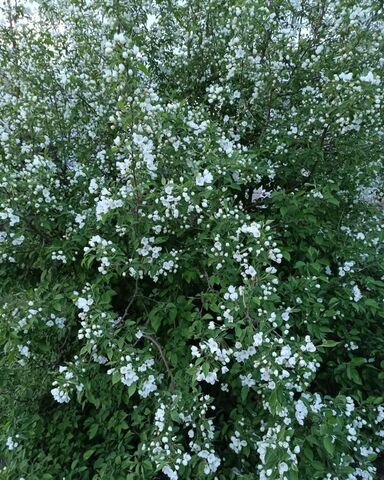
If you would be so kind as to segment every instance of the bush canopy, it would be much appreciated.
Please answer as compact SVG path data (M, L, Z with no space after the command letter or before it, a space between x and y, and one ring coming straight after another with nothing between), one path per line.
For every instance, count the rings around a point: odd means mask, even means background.
M1 8L0 44L0 480L375 480L384 444L384 377L383 132L384 10L380 0L60 0L34 2L7 0Z

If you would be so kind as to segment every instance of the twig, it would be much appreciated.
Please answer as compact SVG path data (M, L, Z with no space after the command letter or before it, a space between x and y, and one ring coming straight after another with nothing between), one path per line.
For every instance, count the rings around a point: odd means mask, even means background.
M129 310L133 303L137 295L138 289L138 280L136 277L135 288L134 292L121 318L119 323L124 321L129 311Z
M167 371L168 376L171 380L171 390L174 390L175 386L174 376L173 375L168 362L165 356L161 346L155 338L150 335L146 334L143 334L143 337L152 342L156 347L159 353Z

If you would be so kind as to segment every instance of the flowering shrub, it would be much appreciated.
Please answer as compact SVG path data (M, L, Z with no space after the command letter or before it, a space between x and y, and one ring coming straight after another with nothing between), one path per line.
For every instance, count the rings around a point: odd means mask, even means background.
M377 0L252 0L230 1L55 0L32 5L8 2L3 8L0 38L0 343L1 347L0 478L24 480L75 479L231 480L375 479L383 446L384 289L382 172L384 155L383 124L384 11Z

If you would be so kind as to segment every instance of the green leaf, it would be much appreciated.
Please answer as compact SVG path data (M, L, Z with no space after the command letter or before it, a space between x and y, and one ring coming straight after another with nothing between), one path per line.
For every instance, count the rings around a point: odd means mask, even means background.
M121 381L121 375L119 371L117 370L113 372L112 377L112 384L114 385L119 382Z
M371 299L366 299L364 302L364 304L373 308L374 309L378 309L379 307L378 303L375 300Z
M204 362L204 364L202 366L202 370L204 374L204 375L208 375L210 367L209 363L208 362Z
M145 63L140 63L136 66L138 66L139 70L143 72L144 74L148 76L149 72L147 68L144 64Z
M93 439L96 435L98 430L99 425L97 424L92 424L89 431L89 439Z
M128 393L129 397L132 397L136 391L136 387L137 388L135 383L131 385L128 388Z
M288 251L284 251L283 253L283 257L287 260L289 261L291 260L291 256L289 252Z
M150 315L150 322L152 327L155 332L157 332L161 324L161 320L162 320L160 316L155 314L151 314L153 315Z
M327 348L331 348L336 346L342 342L338 341L330 340L326 340L319 346Z
M355 357L351 360L350 364L354 366L360 366L366 363L366 359L363 357Z
M95 451L95 449L90 449L85 452L83 456L84 460L88 460L93 454Z
M310 462L313 461L313 453L310 447L309 446L305 446L303 450L304 455Z
M328 453L329 455L333 455L335 449L335 445L334 444L329 436L325 436L323 439L323 443L324 447Z
M247 386L243 387L242 386L241 393L241 398L243 402L244 403L248 395L249 391L249 387L245 387Z

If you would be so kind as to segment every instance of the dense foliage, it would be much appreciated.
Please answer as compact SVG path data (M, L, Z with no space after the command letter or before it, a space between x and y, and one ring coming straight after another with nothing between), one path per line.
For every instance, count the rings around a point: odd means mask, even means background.
M384 309L383 207L382 188L384 149L383 127L384 11L378 0L52 0L33 5L9 0L3 5L0 30L0 474L1 480L193 480L238 480L374 479L384 446Z

